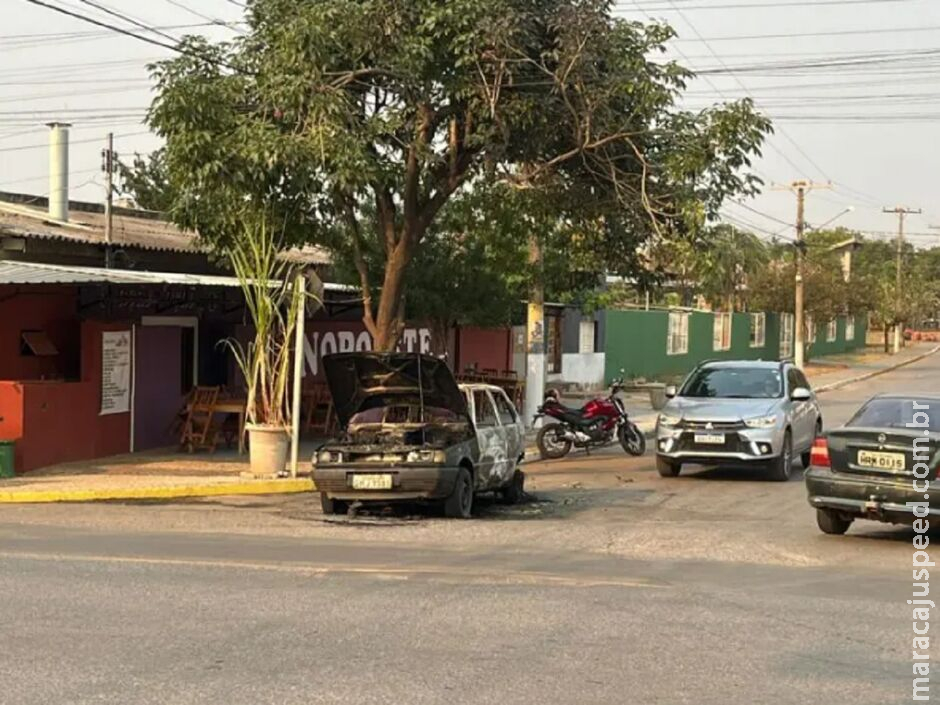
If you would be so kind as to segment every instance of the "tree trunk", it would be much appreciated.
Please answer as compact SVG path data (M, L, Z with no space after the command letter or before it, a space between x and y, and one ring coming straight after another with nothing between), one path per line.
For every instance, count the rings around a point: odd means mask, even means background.
M379 300L378 310L374 319L375 329L373 349L379 352L387 352L394 351L404 328L404 314L405 276L412 257L411 248L406 246L404 239L390 252L385 269L385 274Z
M889 351L889 327L885 322L884 327L883 335L884 345L884 352L887 354Z

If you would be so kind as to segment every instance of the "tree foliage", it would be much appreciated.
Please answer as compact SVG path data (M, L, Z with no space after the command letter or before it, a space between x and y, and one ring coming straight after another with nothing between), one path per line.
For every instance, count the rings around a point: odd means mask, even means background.
M698 112L682 111L675 104L691 73L675 63L657 58L673 31L661 23L647 26L613 17L609 0L255 0L249 4L247 35L231 43L211 44L196 38L187 39L178 58L154 65L157 93L148 121L166 140L166 163L173 194L172 215L178 223L221 245L237 237L246 210L274 211L294 242L316 241L350 255L366 300L365 323L380 349L393 347L402 327L408 288L425 245L429 265L449 249L467 247L467 228L444 229L437 226L454 197L498 185L533 194L543 210L517 213L511 239L548 221L565 223L561 231L585 237L591 222L598 239L631 245L713 219L726 196L753 194L760 182L747 170L770 126L746 101ZM625 246L616 252L632 263Z

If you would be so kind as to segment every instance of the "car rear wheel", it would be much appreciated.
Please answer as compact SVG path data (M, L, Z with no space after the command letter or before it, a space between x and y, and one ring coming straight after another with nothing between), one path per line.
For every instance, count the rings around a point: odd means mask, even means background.
M500 497L504 503L512 505L521 503L525 497L524 483L525 481L525 475L521 470L516 470L509 484L500 491Z
M473 494L473 484L470 472L465 468L460 468L455 483L454 488L450 496L444 502L443 508L445 516L449 518L457 518L468 519L472 516Z
M349 506L349 502L331 498L325 493L320 493L321 508L324 515L334 515L347 514Z
M816 517L818 527L823 533L831 535L841 535L845 534L853 522L853 519L844 517L831 510L823 509L817 509Z
M656 461L657 470L660 476L671 478L677 477L681 471L681 463L663 457L657 456Z
M793 459L792 450L792 439L791 432L787 430L784 436L783 444L780 455L771 462L770 468L771 478L776 481L785 482L789 480L791 475Z

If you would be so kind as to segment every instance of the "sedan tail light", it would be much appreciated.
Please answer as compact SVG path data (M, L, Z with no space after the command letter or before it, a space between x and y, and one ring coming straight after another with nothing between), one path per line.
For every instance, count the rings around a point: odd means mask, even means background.
M811 466L830 468L831 464L827 439L821 437L815 439L811 450L810 459Z

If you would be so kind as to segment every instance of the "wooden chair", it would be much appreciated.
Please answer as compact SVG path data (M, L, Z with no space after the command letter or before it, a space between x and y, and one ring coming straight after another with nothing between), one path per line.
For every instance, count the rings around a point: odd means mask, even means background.
M218 400L219 392L219 387L197 387L193 392L189 406L187 419L184 425L180 445L192 454L197 449L207 449L213 453L216 449L220 429L214 422L215 407Z
M182 405L174 417L167 431L169 438L176 437L182 438L182 434L190 414L190 409L195 391L195 387L188 392Z
M305 414L306 418L305 427L307 431L316 431L326 434L331 433L335 428L335 416L332 401L332 397L326 385L317 385L304 394Z

